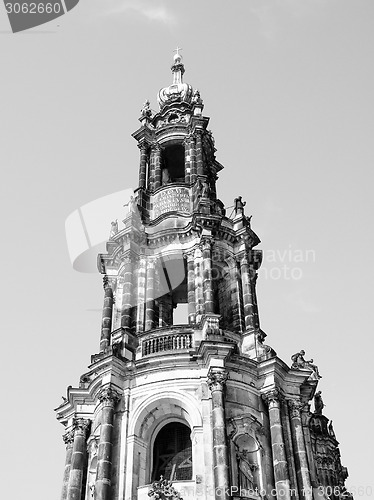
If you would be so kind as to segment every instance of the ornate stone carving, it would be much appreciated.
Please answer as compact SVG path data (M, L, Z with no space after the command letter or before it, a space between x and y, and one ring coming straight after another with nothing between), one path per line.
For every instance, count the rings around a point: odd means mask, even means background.
M299 417L300 419L300 413L303 405L302 404L299 400L293 399L292 400L288 400L288 406L290 410L290 416L293 417Z
M247 203L242 201L242 196L238 196L238 198L235 198L234 203L235 216L236 215L240 214L244 215L244 208L246 204Z
M228 373L223 369L211 369L208 374L208 385L211 391L216 390L223 390L224 387L228 378Z
M110 237L111 238L115 236L118 232L118 221L116 218L116 220L111 222Z
M309 360L310 361L305 360L304 355L305 357L305 352L306 351L302 350L301 351L291 356L292 363L291 368L296 370L307 369L311 369L313 373L315 379L317 379L321 378L318 368L314 363L313 365L313 359Z
M282 396L277 388L274 389L269 391L261 395L262 399L266 402L269 407L272 405L279 405Z
M75 432L82 434L85 436L87 435L90 429L91 423L92 422L88 419L80 418L74 418L73 423L73 428Z
M147 99L143 105L142 109L141 110L141 116L144 117L151 117L152 113L150 106L150 103L148 99Z
M321 392L322 391L318 391L315 393L314 400L315 410L315 414L322 415L322 411L325 405L322 399Z
M179 493L173 486L172 482L166 479L163 479L163 476L160 476L160 480L152 482L152 489L148 492L148 496L153 498L155 500L183 500Z
M68 431L62 436L64 442L66 446L72 445L74 438L74 431L72 430Z
M98 395L98 399L102 404L107 405L112 405L114 406L120 399L120 398L119 394L115 391L109 386L110 387L104 387L100 392Z

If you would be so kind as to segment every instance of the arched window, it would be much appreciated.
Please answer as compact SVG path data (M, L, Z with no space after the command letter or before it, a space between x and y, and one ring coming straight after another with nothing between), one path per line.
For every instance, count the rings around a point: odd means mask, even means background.
M180 144L173 144L166 147L162 152L162 185L170 183L181 182L185 182L185 161L184 157L185 153L184 146Z
M178 422L174 422L164 426L159 432L154 442L153 457L153 462L152 481L160 479L161 474L166 479L176 481L192 480L192 445L190 437L190 429L184 424Z

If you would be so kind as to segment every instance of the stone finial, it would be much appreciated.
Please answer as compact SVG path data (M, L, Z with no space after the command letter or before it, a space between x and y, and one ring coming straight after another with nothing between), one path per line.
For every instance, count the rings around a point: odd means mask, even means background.
M160 476L160 480L152 482L152 489L148 492L148 496L155 500L183 500L179 493L173 486L172 482L168 480L163 478L163 476Z

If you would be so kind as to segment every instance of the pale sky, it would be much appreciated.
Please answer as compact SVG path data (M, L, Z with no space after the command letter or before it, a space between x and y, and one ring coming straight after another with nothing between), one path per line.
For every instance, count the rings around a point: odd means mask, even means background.
M175 46L181 46L186 70L184 80L200 90L217 148L217 160L225 166L217 185L219 196L228 207L236 196L242 195L265 257L258 284L258 299L262 329L269 335L266 340L289 365L291 355L303 348L319 367L326 416L333 420L343 460L349 471L348 487L364 489L355 499L374 497L371 416L373 412L372 324L373 294L373 183L374 1L368 0L237 0L233 1L81 0L77 7L59 19L29 31L12 35L4 8L0 5L0 96L0 132L2 240L3 370L2 455L8 467L1 491L4 499L52 500L60 496L64 463L63 427L55 420L53 409L59 405L68 385L76 386L89 363L91 354L98 352L103 291L101 275L76 272L70 263L65 234L65 219L78 208L103 196L137 187L139 151L131 134L140 126L138 119L143 102L149 97L153 109L157 109L156 91L171 83L170 67Z

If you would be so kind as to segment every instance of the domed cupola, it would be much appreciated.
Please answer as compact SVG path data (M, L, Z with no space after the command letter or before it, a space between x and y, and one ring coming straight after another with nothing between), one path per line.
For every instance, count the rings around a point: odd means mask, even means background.
M167 105L177 103L185 103L190 104L193 96L193 89L191 85L183 82L183 75L185 71L182 61L182 57L178 52L178 48L177 52L174 56L174 63L171 68L173 75L173 83L169 86L161 89L158 94L158 102L161 110Z

